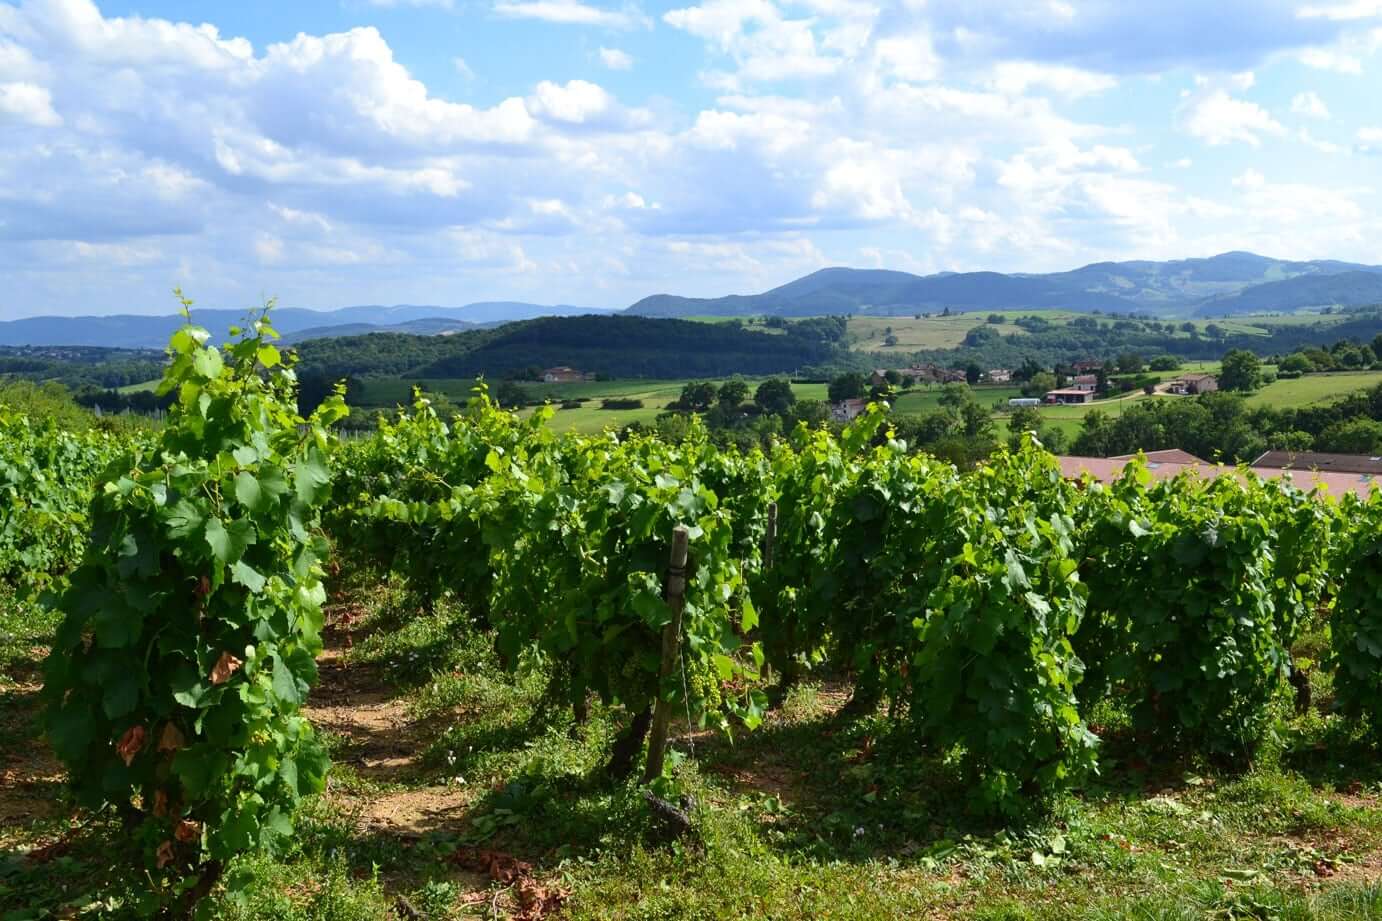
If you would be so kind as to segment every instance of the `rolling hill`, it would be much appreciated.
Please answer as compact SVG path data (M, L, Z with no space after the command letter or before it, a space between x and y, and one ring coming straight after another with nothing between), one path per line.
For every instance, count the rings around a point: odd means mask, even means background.
M441 333L491 324L549 316L568 316L607 313L614 311L565 305L548 306L516 302L482 302L460 307L417 305L377 306L354 306L324 311L287 307L276 308L272 314L275 327L290 341L334 335L380 332ZM184 321L180 315L155 316L123 314L119 315L67 317L43 316L0 322L0 345L99 346L130 348L162 348ZM193 309L193 320L217 335L246 320L245 310Z
M852 314L895 315L919 312L1057 308L1080 311L1171 313L1211 312L1288 311L1334 303L1355 304L1382 300L1354 276L1382 277L1382 268L1328 260L1306 261L1279 260L1241 251L1200 259L1095 263L1067 272L1044 274L1005 274L994 272L941 273L924 277L896 271L826 268L761 294L708 298L690 298L661 294L642 299L627 309L629 313L658 317ZM1258 305L1226 308L1207 306L1258 288L1264 289L1241 303ZM1343 276L1353 279L1336 287L1308 284ZM1324 293L1333 290L1345 299L1328 300Z
M1196 311L1201 315L1216 316L1261 312L1288 312L1312 307L1335 306L1357 306L1382 303L1382 269L1365 269L1326 275L1305 275L1281 281L1252 286L1234 294L1212 298L1201 303Z

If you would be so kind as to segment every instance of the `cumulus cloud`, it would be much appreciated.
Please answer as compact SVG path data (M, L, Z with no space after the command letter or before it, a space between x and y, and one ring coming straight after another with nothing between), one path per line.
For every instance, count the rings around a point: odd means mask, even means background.
M602 63L607 69L625 71L633 69L634 59L625 51L618 49L601 47L598 52Z
M1371 42L1339 15L1300 17L1278 5L1228 1L1227 13L1173 0L1181 41L1157 45L1161 17L1130 17L1109 0L1067 0L1028 5L982 0L877 5L863 0L681 0L647 41L694 39L704 56L673 77L714 89L670 99L532 65L518 91L481 96L491 81L476 79L467 103L446 97L397 57L386 30L364 27L326 35L311 30L260 48L210 26L104 14L88 0L29 0L0 10L0 275L22 293L7 309L167 307L147 297L181 280L206 300L278 293L286 303L423 302L483 296L623 305L654 289L713 294L767 287L828 263L873 260L918 271L958 268L1044 269L1101 258L1179 256L1215 249L1342 246L1333 256L1358 258L1378 233L1376 194L1365 181L1320 187L1253 162L1254 149L1273 137L1324 152L1382 152L1382 130L1349 125L1347 111L1335 112L1329 140L1283 124L1253 97L1289 99L1292 115L1318 118L1329 111L1313 92L1280 95L1280 70L1314 49L1367 61ZM551 23L618 30L650 25L639 6L581 0L496 0L487 27L509 34ZM1199 196L1187 193L1203 169L1161 135L1169 125L1218 149L1204 159L1227 163L1239 182ZM586 66L620 70L633 65L627 51L590 42ZM1176 103L1167 73L1179 67L1207 74ZM638 63L655 87L666 64L649 51ZM438 61L466 77L477 75L447 47ZM1212 28L1215 16L1235 17L1242 30ZM101 303L74 301L75 279ZM1366 161L1339 156L1340 172Z
M1327 120L1330 116L1329 109L1321 97L1313 91L1307 91L1296 94L1292 99L1291 108L1292 113L1316 119Z
M1193 96L1182 109L1181 120L1183 130L1214 147L1239 142L1255 147L1260 146L1263 135L1279 136L1285 133L1284 127L1266 110L1255 103L1230 96L1224 89L1210 89Z
M585 3L580 0L498 0L493 7L495 13L506 18L538 20L555 24L597 26L620 30L647 27L650 23L645 14L635 8L609 9Z
M49 127L61 124L62 119L53 108L51 94L46 88L30 83L13 82L0 84L0 121L7 117L36 126Z

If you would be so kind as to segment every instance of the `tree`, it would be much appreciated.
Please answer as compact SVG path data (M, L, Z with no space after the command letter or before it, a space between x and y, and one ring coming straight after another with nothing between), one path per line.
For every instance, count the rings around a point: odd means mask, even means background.
M493 397L496 404L504 408L510 409L525 406L530 400L530 396L527 390L513 381L506 380L498 383L493 391Z
M1198 332L1196 325L1191 321L1185 321L1180 324L1180 330L1187 333L1194 334Z
M884 374L884 378L887 383L892 386L897 386L902 383L903 377L899 371L895 369L887 369Z
M1380 333L1371 341L1371 348L1375 356L1378 360L1382 360L1382 333Z
M1152 359L1149 365L1150 370L1155 371L1172 371L1179 370L1181 366L1179 359L1170 355L1162 355Z
M938 402L943 407L958 411L968 403L977 402L971 390L967 385L956 382L944 384Z
M1219 338L1225 335L1225 330L1217 324L1212 322L1207 324L1204 331L1206 335L1212 338Z
M885 347L893 347L897 346L899 341L896 335L890 333L885 336L884 340L883 340Z
M736 378L725 382L720 387L718 393L718 403L727 408L736 408L748 398L749 390L748 384L741 379Z
M1119 355L1117 361L1117 369L1120 373L1129 374L1134 374L1142 372L1144 365L1143 358L1139 354L1132 352L1128 352Z
M811 399L804 399L796 403L793 409L793 413L797 421L804 423L811 427L822 425L830 419L830 410L827 404L819 400Z
M1302 374L1307 373L1314 370L1314 365L1307 356L1298 352L1287 356L1286 358L1282 360L1279 366L1280 371Z
M1261 362L1254 353L1241 349L1234 349L1226 353L1223 360L1219 380L1220 389L1232 391L1249 392L1261 387L1262 379Z
M689 411L700 412L706 412L716 400L718 393L718 388L711 382L689 382L683 388L678 401L679 408Z
M1057 388L1057 379L1053 373L1046 371L1040 371L1032 376L1021 390L1026 396L1042 396L1047 392Z
M1005 323L1007 318L1002 314L996 313L988 315L986 322L995 325L1001 325Z
M863 374L856 372L850 372L838 376L831 380L828 387L828 397L831 402L836 402L863 397L868 392L868 383Z
M796 401L796 396L788 380L781 378L774 378L762 382L755 391L754 402L767 413L780 414L785 414L789 412Z
M1318 449L1325 451L1344 453L1375 455L1382 453L1382 422L1360 417L1335 423L1322 430L1317 441Z
M962 343L966 348L980 348L998 342L1002 339L1002 334L987 326L976 326L967 332Z
M974 362L970 362L965 368L966 381L971 385L977 384L981 380L983 373L981 366Z
M1042 426L1042 418L1039 410L1035 407L1022 406L1015 409L1010 416L1008 426L1011 433L1010 444L1015 447L1020 444L1020 437L1023 432L1039 432Z

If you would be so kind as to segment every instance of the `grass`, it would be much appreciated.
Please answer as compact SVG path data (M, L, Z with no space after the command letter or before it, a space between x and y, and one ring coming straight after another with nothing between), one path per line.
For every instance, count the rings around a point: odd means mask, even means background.
M676 400L689 379L661 380L636 379L561 383L525 383L521 385L536 399L547 399L559 405L562 400L579 399L585 401L580 408L557 409L551 424L555 430L597 433L611 427L620 428L633 422L652 423L668 404ZM426 392L443 394L458 404L469 398L473 381L429 379L416 381L372 378L365 380L361 404L370 407L389 407L408 404L413 386L420 385ZM799 399L826 399L827 384L822 383L793 383L793 389ZM604 398L624 398L641 399L645 405L642 409L606 410L599 407ZM748 378L750 394L764 378Z
M1382 371L1360 371L1310 374L1294 379L1280 379L1261 388L1248 398L1249 405L1269 406L1275 409L1295 409L1314 404L1332 401L1347 394L1382 383Z
M1099 778L1006 826L974 818L947 758L924 751L883 715L843 716L848 685L826 673L796 688L758 731L727 739L677 726L671 792L693 796L696 837L671 845L661 839L635 785L606 781L600 766L622 713L597 705L583 727L545 704L546 671L531 661L513 677L497 666L487 633L474 631L463 608L450 599L425 616L394 586L358 576L333 590L331 645L312 710L336 760L327 792L309 801L286 853L238 859L228 872L242 887L214 895L209 914L234 921L519 917L518 892L564 898L561 917L574 919L774 918L1177 919L1382 919L1382 777L1374 752L1321 711L1286 721L1278 743L1243 774L1196 762L1151 759L1123 740L1109 741ZM117 831L98 820L72 831L54 784L23 787L39 817L0 823L0 918L128 916ZM0 690L7 702L0 753L9 791L43 748L31 732L33 661L53 623L9 598L0 609ZM478 862L475 848L516 857L531 867L517 878L491 879ZM34 860L24 855L64 836L69 850L55 859Z

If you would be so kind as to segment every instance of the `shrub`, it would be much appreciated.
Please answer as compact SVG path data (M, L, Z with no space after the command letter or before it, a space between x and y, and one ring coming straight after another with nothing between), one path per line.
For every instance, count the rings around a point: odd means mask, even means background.
M207 345L208 333L189 324L170 339L172 359L159 392L178 395L156 446L135 456L130 466L100 487L92 504L90 542L70 585L56 602L64 617L45 666L45 728L79 802L93 809L109 802L124 814L132 840L131 854L150 886L150 907L194 900L211 888L225 859L251 849L271 848L291 832L293 811L301 796L321 790L328 763L324 752L299 708L315 678L324 593L319 568L328 546L317 531L319 507L329 493L326 426L347 413L339 391L306 422L296 413L292 374L284 365L265 312L240 339L222 349Z
M1368 716L1375 736L1382 728L1382 500L1375 494L1365 503L1348 497L1344 507L1345 530L1339 557L1342 574L1331 621L1332 662L1336 671L1334 681L1337 703L1342 711L1353 716Z
M601 409L608 410L626 410L639 409L643 408L644 404L643 400L634 398L607 398L602 400L601 405Z

